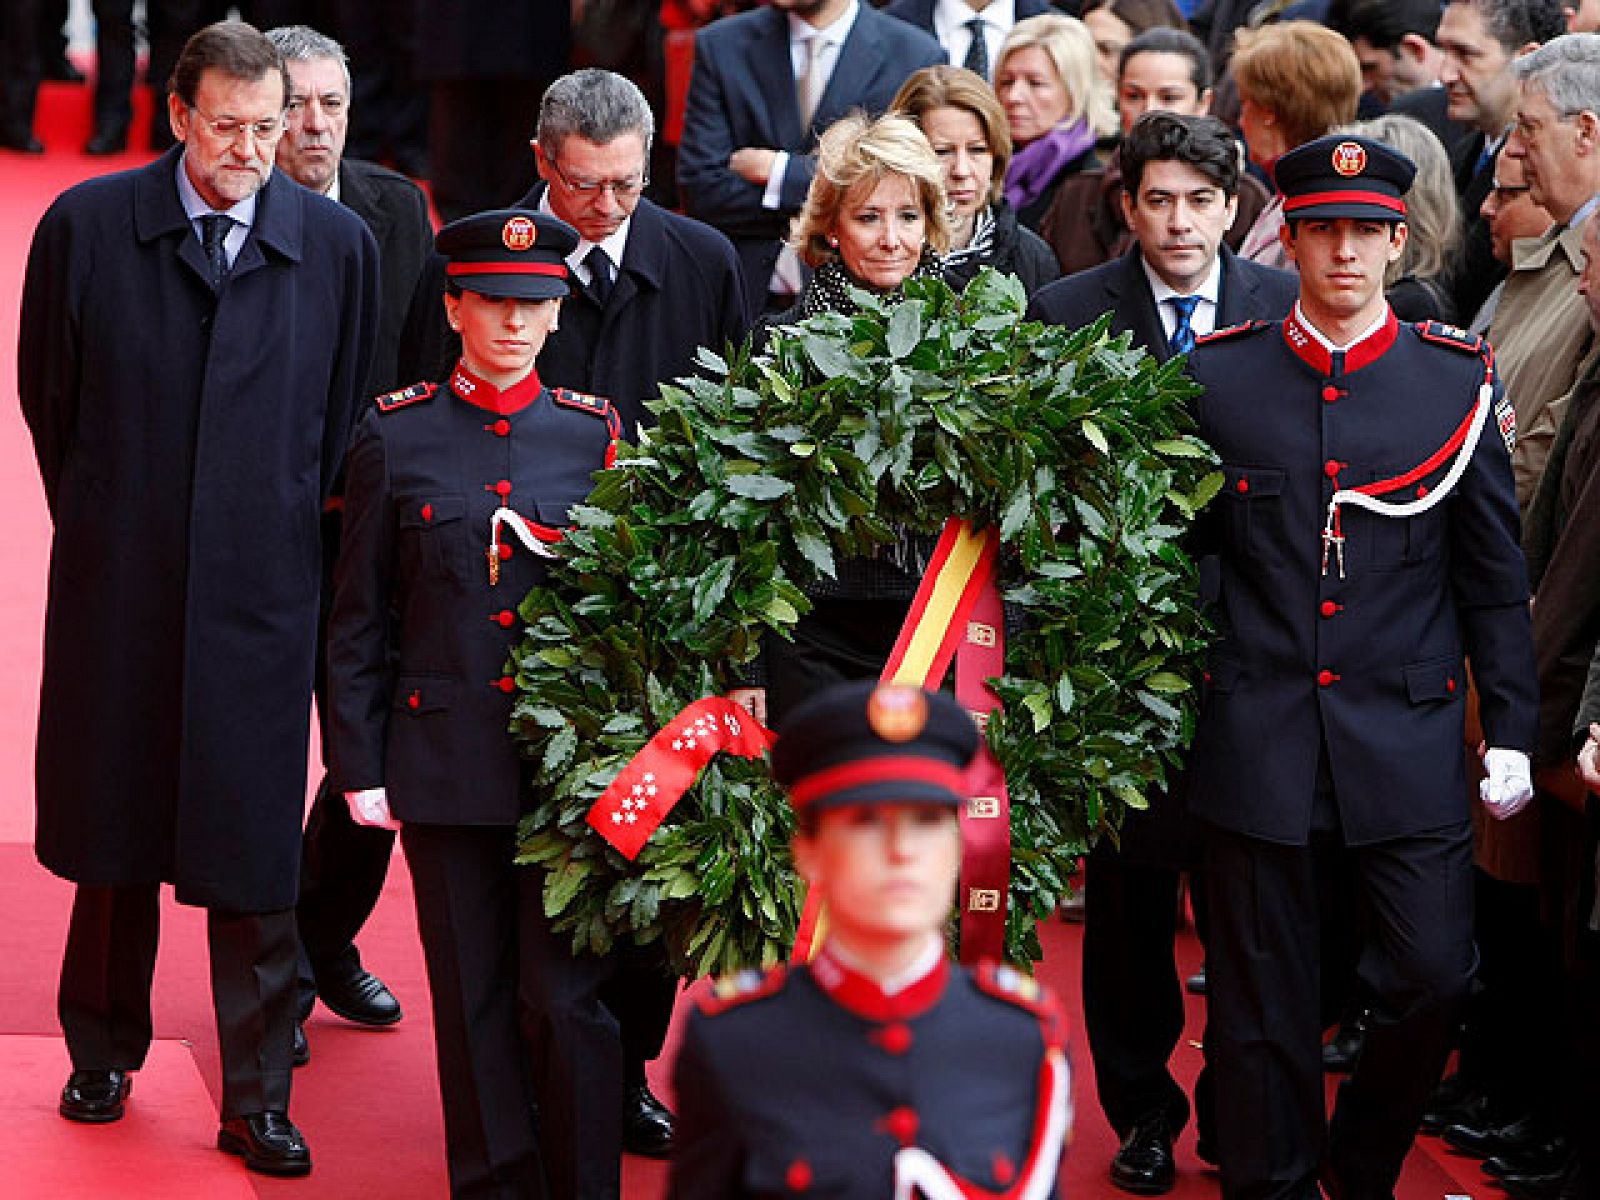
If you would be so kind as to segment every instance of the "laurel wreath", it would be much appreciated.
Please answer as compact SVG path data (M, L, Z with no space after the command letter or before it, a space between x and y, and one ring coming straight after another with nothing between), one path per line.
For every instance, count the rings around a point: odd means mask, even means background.
M762 354L699 355L703 377L681 379L649 405L658 423L601 475L552 563L549 579L520 606L526 630L512 657L518 688L512 728L529 763L530 805L521 827L519 861L544 868L544 908L580 952L606 953L619 939L664 944L674 968L690 976L772 963L788 956L802 899L788 850L793 816L762 761L715 759L632 863L602 841L584 821L591 806L630 758L688 702L730 690L766 638L787 636L809 606L805 590L847 556L873 554L908 530L933 535L952 514L1002 533L1001 590L1014 620L987 738L1008 778L1013 854L1006 952L1017 963L1040 957L1035 925L1065 898L1078 856L1164 781L1193 730L1192 681L1204 633L1194 565L1182 549L1183 530L1221 485L1210 450L1192 436L1181 360L1160 364L1100 323L1075 331L1024 322L1021 284L990 269L959 295L939 280L912 280L894 302L855 292L856 315L825 313L774 331Z

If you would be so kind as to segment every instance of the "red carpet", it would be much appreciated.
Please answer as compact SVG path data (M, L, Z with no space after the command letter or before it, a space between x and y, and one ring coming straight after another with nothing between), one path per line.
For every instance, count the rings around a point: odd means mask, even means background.
M357 1029L319 1010L308 1028L313 1062L296 1074L293 1114L312 1146L316 1170L304 1181L274 1181L248 1175L240 1163L212 1149L220 1071L207 977L203 914L166 902L154 1007L156 1041L123 1123L98 1129L71 1125L55 1115L56 1096L68 1068L54 1012L54 989L71 890L33 860L31 766L48 527L29 442L14 401L16 309L29 238L39 215L59 191L82 178L146 161L141 152L110 161L88 159L79 152L89 130L89 89L47 84L41 99L40 135L51 151L41 159L0 153L0 364L10 400L0 410L0 640L0 910L0 1122L14 1148L0 1192L10 1200L98 1195L213 1200L260 1195L332 1200L422 1200L446 1194L442 1140L425 978L414 926L409 876L397 858L383 902L359 942L369 967L390 983L406 1008L406 1019L392 1030ZM1076 1130L1066 1163L1064 1194L1074 1197L1119 1196L1104 1176L1114 1142L1096 1104L1077 1011L1078 927L1052 923L1044 932L1048 952L1043 974L1073 1008ZM1489 1195L1470 1162L1439 1154L1432 1143L1412 1155L1399 1200L1437 1200L1448 1195ZM1180 1140L1177 1200L1215 1197L1217 1180L1193 1157L1193 1132ZM630 1158L623 1173L627 1200L653 1200L663 1194L664 1167ZM1198 1069L1199 1051L1188 1041L1178 1051L1178 1072L1191 1081ZM1200 1005L1191 1002L1189 1038L1199 1037ZM1188 970L1196 965L1197 948L1189 937L1182 948ZM653 1074L659 1090L668 1097L666 1061Z

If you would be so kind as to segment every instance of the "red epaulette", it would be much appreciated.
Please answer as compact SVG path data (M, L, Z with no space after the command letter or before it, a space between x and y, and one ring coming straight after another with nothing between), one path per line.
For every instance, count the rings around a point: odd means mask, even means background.
M1417 332L1425 341L1449 347L1465 354L1478 355L1482 353L1485 343L1481 337L1455 326L1432 320L1426 320L1415 324Z
M1043 1028L1046 1044L1053 1047L1064 1047L1066 1035L1064 1013L1054 992L1034 978L1006 964L983 962L972 973L975 984L984 993L1023 1009L1038 1018Z
M431 398L438 390L437 383L419 382L406 388L378 396L373 403L379 412L387 414Z
M1196 339L1196 345L1206 344L1252 333L1268 328L1273 323L1262 320L1253 320L1238 324L1216 329L1209 333L1200 335Z
M701 994L696 1006L705 1016L712 1017L744 1005L776 994L781 991L787 982L788 974L786 967L780 964L765 971L748 969L714 979L709 991Z

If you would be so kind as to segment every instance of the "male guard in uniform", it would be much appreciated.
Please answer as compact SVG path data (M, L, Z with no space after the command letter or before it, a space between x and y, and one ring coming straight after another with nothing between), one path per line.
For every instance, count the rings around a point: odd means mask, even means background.
M1461 749L1470 657L1487 745L1482 799L1493 817L1510 816L1531 798L1527 753L1535 738L1537 707L1527 588L1509 454L1515 422L1497 387L1488 346L1450 326L1398 324L1383 296L1384 269L1405 246L1404 199L1416 169L1380 143L1335 134L1300 147L1279 160L1275 178L1285 198L1285 246L1300 270L1300 298L1287 320L1243 325L1203 338L1192 359L1200 431L1221 457L1226 484L1198 530L1199 552L1218 554L1222 572L1216 634L1190 767L1191 807L1208 825L1210 1025L1224 1196L1313 1199L1321 1182L1336 1198L1390 1197L1431 1087L1439 1080L1475 963L1471 918L1470 835ZM1326 914L1360 903L1367 912L1357 971L1375 1006L1366 1049L1326 1127L1320 1054L1318 931ZM1353 885L1329 895L1321 887L1341 859Z

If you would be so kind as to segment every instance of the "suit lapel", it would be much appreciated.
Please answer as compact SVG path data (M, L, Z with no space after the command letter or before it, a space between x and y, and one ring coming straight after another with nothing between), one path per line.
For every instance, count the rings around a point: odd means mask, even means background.
M1167 339L1154 296L1143 268L1139 249L1136 245L1122 257L1122 270L1118 272L1115 285L1120 295L1112 294L1116 310L1122 314L1136 343L1148 347L1150 353L1160 361L1164 361L1170 356Z
M748 66L756 89L762 99L764 111L770 114L773 127L770 131L774 147L795 149L805 146L809 140L808 132L801 125L793 63L790 51L789 20L784 12L769 7L763 11L766 19L755 31L748 48Z

